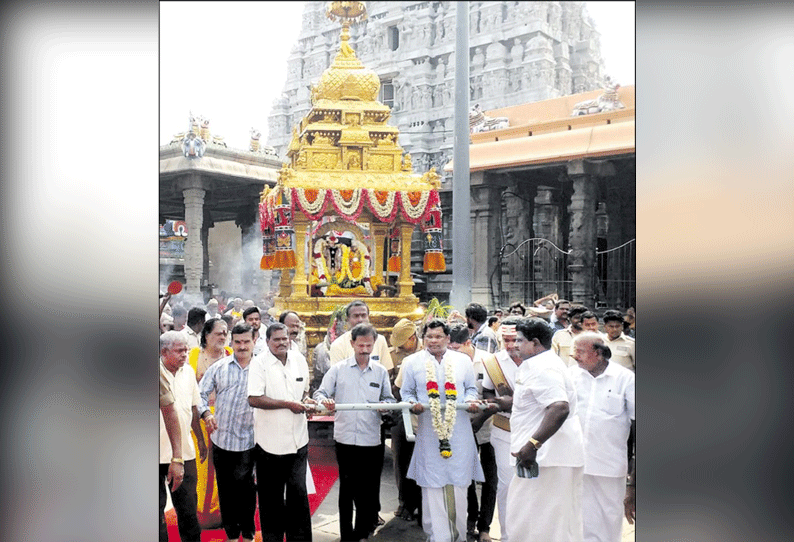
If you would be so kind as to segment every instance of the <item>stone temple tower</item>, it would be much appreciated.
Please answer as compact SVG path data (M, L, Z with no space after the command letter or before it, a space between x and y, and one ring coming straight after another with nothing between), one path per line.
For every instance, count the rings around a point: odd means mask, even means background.
M470 3L470 101L484 111L603 88L604 79L599 38L583 2L483 1ZM435 166L439 172L451 158L453 144L455 11L453 2L411 1L397 2L367 1L368 19L351 29L350 42L362 62L379 76L381 83L379 101L393 110L390 122L400 130L399 144L412 155L414 172L424 172ZM288 76L281 96L274 101L269 120L268 145L274 147L280 158L285 158L292 134L291 130L311 109L311 85L330 64L336 51L338 27L325 16L326 2L306 2L300 35L288 58Z

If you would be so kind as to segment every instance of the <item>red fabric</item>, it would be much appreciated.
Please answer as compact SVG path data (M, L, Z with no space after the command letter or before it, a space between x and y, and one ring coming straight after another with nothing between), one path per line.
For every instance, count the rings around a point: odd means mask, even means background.
M315 486L316 493L309 495L310 512L313 515L328 494L338 478L338 467L333 446L314 446L310 444L309 449L309 462ZM173 508L165 512L165 517L170 541L179 541L179 537L175 510ZM227 539L224 530L219 529L202 530L201 542L223 542ZM258 507L255 514L255 525L256 529L255 538L256 542L262 541Z

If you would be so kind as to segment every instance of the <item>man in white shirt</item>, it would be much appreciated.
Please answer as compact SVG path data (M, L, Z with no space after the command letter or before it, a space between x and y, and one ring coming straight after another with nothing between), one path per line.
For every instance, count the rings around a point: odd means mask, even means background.
M339 467L339 511L340 533L342 542L365 540L377 525L381 467L384 458L380 448L381 438L381 414L373 410L352 411L344 410L336 413L334 423L334 435L336 454ZM355 355L332 366L323 378L321 386L315 393L314 398L325 405L329 410L334 410L336 401L343 403L363 403L394 402L388 373L382 365L370 359L377 333L374 327L368 324L359 324L351 330L351 340ZM355 528L353 522L353 509L355 503L356 513Z
M311 520L306 482L307 478L308 432L306 403L315 404L313 400L307 397L309 388L309 370L305 359L299 352L291 351L287 328L283 323L273 323L266 331L267 348L261 355L254 358L249 367L248 386L248 402L254 409L254 439L256 443L256 472L262 542L283 542L286 533L287 541L311 541Z
M367 304L363 301L359 300L355 300L346 307L346 314L348 331L341 335L331 344L330 353L330 364L333 365L354 355L353 347L351 343L350 330L356 325L360 323L369 323L369 309ZM393 377L393 367L394 367L388 345L384 336L379 334L375 342L372 354L371 359L383 365L389 372L390 377Z
M253 356L258 356L267 349L266 339L263 333L261 333L261 314L257 306L253 306L245 309L243 313L243 321L254 329L255 341Z
M303 333L303 322L301 321L299 315L294 311L288 310L281 313L278 320L281 323L286 325L288 329L288 333L291 343L290 349L296 350L306 357L306 346L305 334Z
M516 326L517 335L516 343L523 360L516 374L510 423L511 431L511 455L516 458L517 474L513 477L508 491L506 521L509 526L511 542L582 542L582 513L581 506L584 453L581 427L577 414L576 392L564 362L551 349L551 329L545 321L535 318L523 318Z
M182 330L189 351L194 348L200 346L200 335L205 322L206 311L200 307L193 307L188 312L186 325Z
M622 518L625 514L631 523L634 517L634 488L626 478L628 467L627 438L635 430L635 382L634 373L610 360L611 351L601 334L586 332L577 336L573 342L571 356L578 364L567 369L577 391L577 404L581 417L585 448L582 507L584 542L620 542L622 533Z
M187 362L187 346L182 332L168 331L160 336L160 363L161 373L174 398L174 408L178 416L182 449L181 454L173 453L162 412L160 416L160 459L159 463L160 487L160 524L159 541L168 542L168 536L165 523L164 512L167 501L165 480L169 470L169 464L174 461L184 461L184 477L181 485L170 491L177 518L179 534L182 542L199 542L201 534L197 516L197 481L196 452L190 433L191 427L197 438L200 460L206 461L208 452L201 428L198 409L200 398L194 371Z

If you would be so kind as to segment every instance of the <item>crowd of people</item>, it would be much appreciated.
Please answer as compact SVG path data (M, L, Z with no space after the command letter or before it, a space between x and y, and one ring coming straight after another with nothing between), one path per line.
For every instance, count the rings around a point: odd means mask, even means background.
M304 323L295 311L274 312L271 298L262 298L258 307L252 300L216 298L189 307L166 296L160 305L160 541L169 540L163 512L170 491L182 542L201 540L201 507L209 508L211 484L206 475L211 462L217 484L216 506L228 540L254 540L257 498L262 541L310 541L312 537L308 496L314 488L308 461L308 420L317 413L334 413L333 436L339 472L339 519L341 542L367 540L381 524L380 489L386 442L390 440L399 505L394 516L418 523L433 542L490 541L490 527L497 510L502 541L573 542L619 542L624 518L635 521L634 430L635 312L607 310L600 314L551 294L527 306L519 302L490 312L476 302L443 318L401 319L393 327L388 341L369 321L369 307L364 300L353 301L330 320L325 340L308 350ZM345 409L339 405L389 404L408 403L414 440L409 440L401 412L380 407Z

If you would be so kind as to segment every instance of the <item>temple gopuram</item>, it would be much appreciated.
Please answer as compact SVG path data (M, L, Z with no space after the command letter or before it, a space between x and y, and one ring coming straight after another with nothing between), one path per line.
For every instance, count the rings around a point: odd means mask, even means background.
M370 307L370 322L385 335L400 317L421 318L410 270L410 245L414 230L421 227L424 244L424 273L445 272L441 235L440 178L434 168L421 174L414 174L410 156L398 143L399 129L387 124L391 109L377 100L380 88L380 77L361 63L350 44L350 25L366 18L364 2L330 2L326 15L342 24L340 47L333 61L311 90L311 109L293 130L285 164L280 171L276 186L262 190L259 207L263 241L262 269L281 269L279 292L273 303L278 311L295 310L306 324L307 343L312 347L321 340L334 310L356 299L364 299Z

